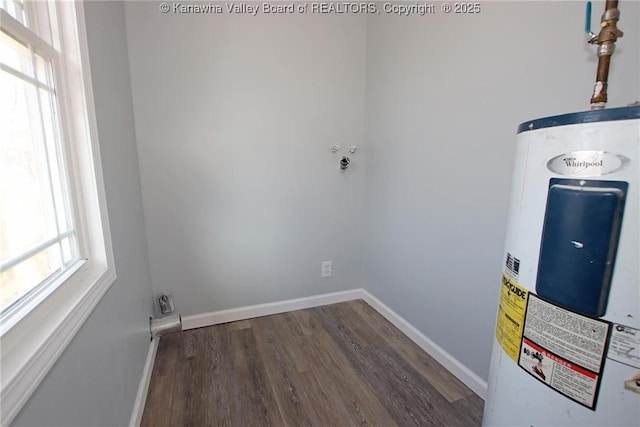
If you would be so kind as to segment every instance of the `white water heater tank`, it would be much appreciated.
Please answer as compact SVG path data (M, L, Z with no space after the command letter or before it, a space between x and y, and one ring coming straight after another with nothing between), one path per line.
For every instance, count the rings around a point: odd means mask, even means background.
M516 160L512 186L494 343L483 426L559 426L640 427L640 126L640 106L568 114L525 122L518 128Z

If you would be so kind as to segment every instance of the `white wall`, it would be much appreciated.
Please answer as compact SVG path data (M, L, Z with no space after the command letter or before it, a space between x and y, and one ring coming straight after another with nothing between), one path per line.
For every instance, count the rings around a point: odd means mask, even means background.
M596 69L595 48L586 44L583 32L584 2L482 2L481 13L474 16L436 15L421 17L370 16L368 22L367 56L366 181L367 235L365 265L367 289L480 376L487 379L497 300L516 128L519 123L534 118L588 109ZM639 99L639 3L621 2L622 18L620 26L626 34L619 42L610 77L610 106L623 106ZM603 2L594 3L594 24L603 10Z
M149 253L154 293L172 290L177 310L184 315L362 287L361 211L364 181L364 113L366 16L295 15L187 15L159 13L157 2L127 2L126 11L133 98ZM340 155L351 145L361 146L345 174L338 167L339 156L328 151L334 142L343 146ZM320 265L322 260L333 260L333 278L320 279Z
M595 71L593 52L581 35L583 2L482 3L482 15L403 18L388 16L339 16L202 18L159 14L155 4L126 3L126 29L122 2L86 2L85 7L102 159L118 279L16 419L14 425L125 425L129 420L148 345L147 319L152 303L141 200L143 194L155 292L173 290L179 310L187 314L364 286L482 377L486 378L493 330L515 127L525 119L585 109ZM623 2L621 26L626 36L619 42L611 76L610 104L623 105L639 98L640 4ZM337 171L337 156L327 152L332 143L361 146L346 174ZM127 55L128 36L143 193L139 183ZM319 279L319 263L325 259L334 259L334 278Z
M132 84L149 253L154 292L173 291L178 311L185 315L364 286L480 376L487 379L493 330L516 126L526 119L587 109L595 73L595 48L584 43L582 2L483 2L481 14L468 16L437 14L420 17L381 15L201 15L160 14L157 2L127 2L126 9ZM624 105L638 99L638 3L624 2L621 26L626 36L620 40L611 73L610 105ZM338 156L327 151L332 143L360 146L347 173L337 171ZM320 261L334 260L334 278L319 279ZM594 24L603 4L594 3Z
M15 420L13 425L34 427L39 426L123 426L128 424L149 346L148 318L152 311L151 288L145 241L140 187L135 146L133 112L131 101L123 4L115 2L90 2L84 3L100 148L115 264L118 279L108 291Z

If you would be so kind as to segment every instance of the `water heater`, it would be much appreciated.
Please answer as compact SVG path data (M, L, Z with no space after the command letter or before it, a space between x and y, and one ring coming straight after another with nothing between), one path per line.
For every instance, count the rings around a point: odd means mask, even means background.
M595 110L533 120L519 126L502 276L488 394L482 423L486 426L640 426L640 168L640 106Z
M590 32L591 4L587 2L585 29L591 44L597 45L598 64L590 111L568 114L528 121L518 127L516 155L512 186L494 342L483 422L484 427L503 426L554 426L640 427L640 105L605 110L610 61L618 38L624 36L617 26L620 15L617 0L606 0L598 35Z

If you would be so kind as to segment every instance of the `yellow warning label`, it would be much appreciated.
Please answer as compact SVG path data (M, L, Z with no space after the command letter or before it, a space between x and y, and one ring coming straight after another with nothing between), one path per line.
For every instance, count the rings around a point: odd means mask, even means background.
M496 337L498 342L506 353L516 362L519 356L526 308L528 295L528 291L524 288L520 286L505 275L503 274L496 328Z

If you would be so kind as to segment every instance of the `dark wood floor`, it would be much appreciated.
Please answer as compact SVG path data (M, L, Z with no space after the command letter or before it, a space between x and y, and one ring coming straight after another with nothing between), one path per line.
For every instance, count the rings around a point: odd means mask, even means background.
M348 302L187 331L162 337L160 342L142 422L142 426L349 426L360 425L383 426L480 426L484 402L362 300Z

